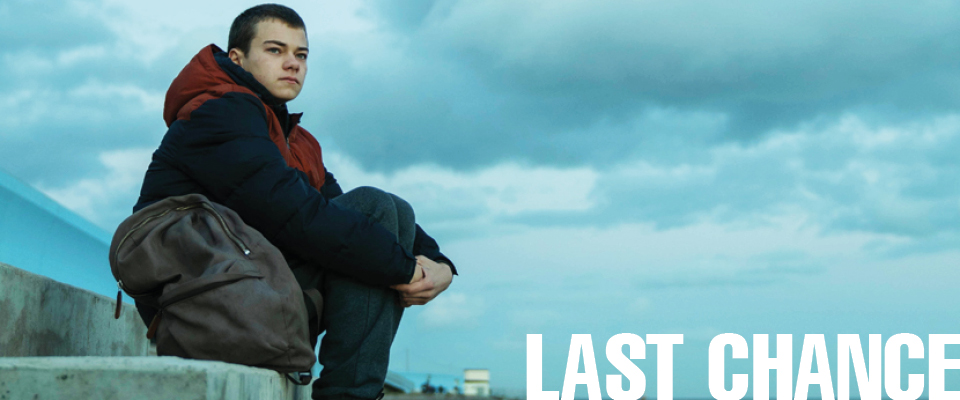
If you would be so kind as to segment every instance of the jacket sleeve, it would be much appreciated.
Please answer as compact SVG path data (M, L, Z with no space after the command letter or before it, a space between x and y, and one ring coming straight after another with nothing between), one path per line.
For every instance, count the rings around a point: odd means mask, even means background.
M333 174L326 170L325 169L325 174L324 185L320 189L321 193L329 200L337 197L343 193L342 189L335 178Z
M454 264L450 259L440 252L439 246L435 240L431 237L417 224L413 248L413 253L417 255L423 255L436 262L443 262L450 266L451 272L455 275L459 275Z
M246 223L260 232L275 246L328 269L374 285L390 285L409 282L414 273L415 257L400 246L393 234L358 212L338 207L310 185L303 173L287 166L281 154L270 138L264 109L259 99L245 93L229 93L220 98L208 101L191 113L190 119L177 121L170 128L156 156L162 157L200 184L213 200L233 209ZM339 185L331 178L330 195L338 194Z

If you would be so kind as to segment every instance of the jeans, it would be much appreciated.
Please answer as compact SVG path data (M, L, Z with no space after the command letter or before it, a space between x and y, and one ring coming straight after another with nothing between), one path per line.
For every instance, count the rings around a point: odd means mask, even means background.
M388 287L370 286L351 278L324 270L315 265L288 256L288 262L302 288L317 287L324 297L321 327L327 331L320 345L319 361L323 366L320 376L313 384L313 399L319 399L341 395L370 399L374 398L381 392L389 363L389 353L404 309L401 305L398 292ZM408 251L412 251L416 230L413 210L407 202L394 195L375 188L361 186L330 201L340 207L358 211L384 226L387 230L397 235L399 243Z

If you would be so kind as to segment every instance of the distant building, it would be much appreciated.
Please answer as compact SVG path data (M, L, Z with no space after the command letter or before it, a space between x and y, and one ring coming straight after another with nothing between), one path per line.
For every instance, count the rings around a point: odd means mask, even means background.
M488 369L464 369L464 384L463 393L468 396L490 396L490 374Z

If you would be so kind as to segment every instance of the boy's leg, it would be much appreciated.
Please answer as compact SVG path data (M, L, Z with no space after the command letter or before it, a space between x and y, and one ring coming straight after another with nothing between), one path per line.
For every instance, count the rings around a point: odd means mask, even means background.
M397 237L400 244L408 251L412 251L416 230L414 211L406 201L397 196L372 187L358 187L331 200L331 202L343 208L351 209L367 216L373 221L378 222Z
M373 399L380 393L388 368L390 347L397 331L403 311L397 291L386 287L371 286L338 274L325 272L321 288L324 298L323 325L327 332L321 344L319 360L323 367L320 378L314 383L313 398L320 399L345 395L361 398ZM385 226L390 231L398 235L400 243L411 251L415 234L415 225L413 211L409 204L395 196L377 189L364 187L353 190L331 200L339 206L356 210Z

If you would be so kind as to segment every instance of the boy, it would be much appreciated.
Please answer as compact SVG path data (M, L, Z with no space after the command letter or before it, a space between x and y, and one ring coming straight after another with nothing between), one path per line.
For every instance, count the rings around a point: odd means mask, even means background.
M455 270L451 261L440 252L436 242L414 223L413 210L404 200L374 188L359 188L344 194L331 173L324 168L319 143L298 124L302 114L290 114L285 104L299 95L306 76L309 51L303 20L292 9L272 3L249 8L236 18L231 26L227 53L211 44L194 57L171 84L164 105L164 118L169 128L149 167L134 212L169 196L198 193L237 212L243 220L282 250L301 287L317 287L324 296L322 325L327 332L321 345L319 359L324 368L314 385L313 399L371 399L381 393L389 359L389 351L405 306L426 304L450 285ZM138 303L141 316L148 322L156 311Z

